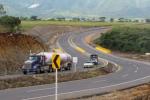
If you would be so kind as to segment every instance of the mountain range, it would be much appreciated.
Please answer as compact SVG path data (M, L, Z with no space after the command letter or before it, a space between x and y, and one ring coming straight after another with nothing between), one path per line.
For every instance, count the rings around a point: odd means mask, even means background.
M124 17L149 18L150 16L150 0L0 0L0 4L3 4L6 10L8 15L19 16L30 16L34 15L45 18L54 17L96 17L100 16L113 17Z

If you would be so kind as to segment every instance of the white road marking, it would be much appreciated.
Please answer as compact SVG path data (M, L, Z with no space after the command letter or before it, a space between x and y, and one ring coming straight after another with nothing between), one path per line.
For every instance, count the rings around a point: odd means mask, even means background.
M141 78L131 81L129 81L117 84L107 86L96 88L88 89L77 91L75 91L63 93L57 94L59 95L68 94L82 92L87 91L96 90L108 88L121 85L127 84L138 81L148 78L150 78L150 76L146 76L146 77ZM54 94L50 95L48 95L36 97L24 99L21 100L33 100L45 98L50 97L56 95Z
M130 75L126 74L122 76L124 78Z
M92 82L94 83L105 82L107 82L107 80L101 80L97 81Z
M46 88L40 89L30 90L26 92L29 93L40 91L48 90L55 89L55 87L51 87L53 88Z
M139 68L137 66L136 69L134 72L137 73Z

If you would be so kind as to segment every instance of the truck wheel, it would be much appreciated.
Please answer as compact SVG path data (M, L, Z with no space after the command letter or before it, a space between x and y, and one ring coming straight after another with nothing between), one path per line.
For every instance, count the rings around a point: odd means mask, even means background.
M27 75L28 73L25 69L23 72L24 75Z
M57 70L61 72L63 71L63 68L61 68L59 69Z
M53 72L53 69L51 68L49 68L48 73Z
M67 71L69 69L65 67L64 70Z
M68 66L68 70L71 70L71 68L72 67Z
M65 71L66 70L65 67L62 67L61 71Z
M36 74L40 74L41 72L40 68L39 67L36 71Z
M67 70L71 70L71 66L73 65L69 64L68 63Z

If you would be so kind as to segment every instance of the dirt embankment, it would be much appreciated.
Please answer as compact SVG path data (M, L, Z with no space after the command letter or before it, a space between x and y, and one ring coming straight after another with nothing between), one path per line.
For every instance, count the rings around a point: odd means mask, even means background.
M85 29L87 28L79 27L67 26L53 25L49 25L47 26L37 26L30 30L26 32L23 33L34 37L36 38L36 39L44 44L46 44L49 48L50 50L54 48L56 48L56 41L59 35L60 36L64 34L66 34L70 32L80 32L84 30Z
M21 34L13 34L5 33L1 33L0 36L0 74L9 74L14 73L19 71L19 67L21 67L24 61L28 56L30 52L31 49L33 52L37 52L42 50L45 49L45 50L48 49L44 46L34 38L33 37Z

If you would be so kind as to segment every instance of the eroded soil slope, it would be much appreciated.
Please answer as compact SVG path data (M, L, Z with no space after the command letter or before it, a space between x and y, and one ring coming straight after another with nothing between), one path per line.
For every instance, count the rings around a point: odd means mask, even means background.
M21 34L12 34L14 35L7 33L1 33L0 36L0 74L16 73L17 72L21 69L20 68L27 57L29 56L30 50L32 50L32 52L39 52L43 50L44 48L46 51L46 47L45 47L39 42L34 38L33 37Z

